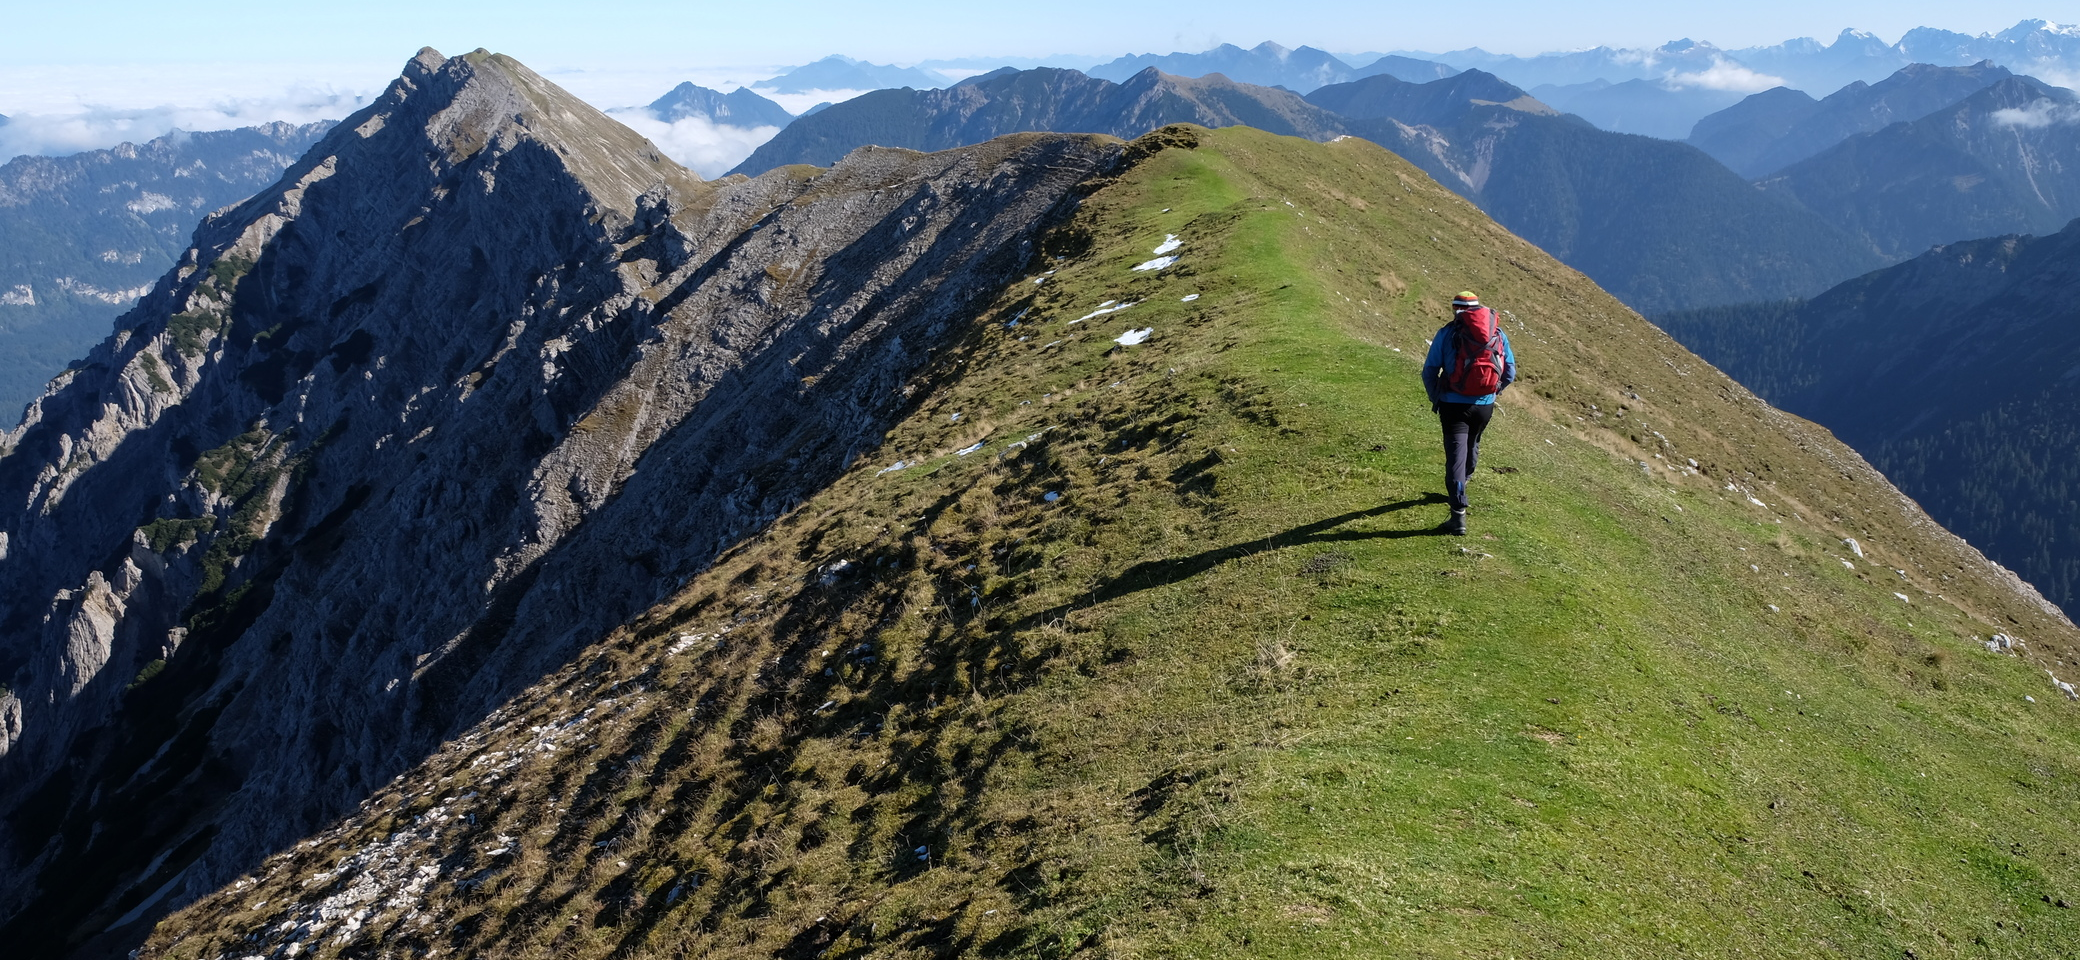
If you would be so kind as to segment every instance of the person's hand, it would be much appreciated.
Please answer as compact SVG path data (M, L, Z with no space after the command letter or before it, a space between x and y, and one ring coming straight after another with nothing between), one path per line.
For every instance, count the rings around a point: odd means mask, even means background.
M1439 401L1433 400L1432 405L1432 410L1433 414L1441 413L1441 402Z

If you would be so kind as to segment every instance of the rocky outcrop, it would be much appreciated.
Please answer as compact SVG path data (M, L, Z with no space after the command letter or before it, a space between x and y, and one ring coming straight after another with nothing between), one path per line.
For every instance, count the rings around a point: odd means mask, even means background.
M946 154L864 149L831 168L704 184L631 132L509 59L481 51L453 59L426 49L377 102L334 129L267 191L204 222L183 258L83 363L61 377L0 442L0 676L0 805L10 828L0 839L0 935L39 956L131 943L139 927L328 819L609 628L650 604L835 473L905 406L904 381L1036 252L1037 232L1121 152L1110 138L1027 135Z

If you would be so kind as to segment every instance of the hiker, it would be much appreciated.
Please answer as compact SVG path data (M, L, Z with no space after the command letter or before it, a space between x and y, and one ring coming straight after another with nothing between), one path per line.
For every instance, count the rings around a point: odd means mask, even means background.
M1452 517L1439 529L1453 536L1466 534L1467 483L1477 469L1480 439L1493 414L1496 396L1517 378L1513 351L1492 309L1482 305L1473 292L1460 292L1453 300L1454 319L1439 330L1433 339L1421 374L1434 411L1440 416L1445 444L1447 492Z

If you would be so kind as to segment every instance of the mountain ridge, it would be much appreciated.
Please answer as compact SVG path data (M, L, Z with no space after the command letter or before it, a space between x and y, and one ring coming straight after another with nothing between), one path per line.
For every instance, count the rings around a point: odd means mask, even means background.
M1928 519L1825 431L1767 407L1583 280L1377 146L1175 126L1128 147L1135 164L1102 177L1020 271L953 327L899 424L824 487L674 594L369 796L365 806L161 925L139 956L192 958L231 950L571 956L1041 954L1079 950L1190 955L1752 953L1825 940L1855 954L1933 953L1976 937L2011 953L2055 953L2076 923L2050 901L2075 882L2072 706L2043 673L2066 671L2075 634L2059 615ZM1464 283L1501 309L1525 370L1489 437L1473 537L1437 535L1435 427L1418 379L1421 345ZM1170 266L1133 269L1174 239Z
M0 833L0 912L9 941L51 956L105 949L315 824L565 657L582 636L646 606L747 530L780 513L903 402L892 381L930 357L934 327L1027 256L1024 246L1071 186L1118 159L1119 145L1101 138L1015 138L947 156L864 150L831 171L712 186L660 156L647 142L505 57L481 51L451 58L426 49L377 102L336 129L268 191L203 223L189 252L82 366L62 377L0 443L0 484L38 507L0 520L1 731L0 799L11 829Z
M1760 188L1792 197L1828 220L1858 234L1889 259L1904 259L1941 244L2006 233L2053 233L2080 214L2080 168L2063 160L2080 147L2080 125L2068 121L2077 95L2026 76L2008 76L1947 107L1917 119L1856 136L1758 181Z
M1944 67L1912 63L1875 85L1854 83L1807 105L1778 93L1783 87L1754 96L1755 105L1742 111L1741 104L1700 120L1688 139L1748 179L1760 178L1823 151L1857 134L1874 132L1896 123L1916 120L1949 106L2013 74L1989 60L1966 67ZM1742 112L1768 111L1775 115L1743 119ZM1758 124L1769 130L1743 131L1743 124Z

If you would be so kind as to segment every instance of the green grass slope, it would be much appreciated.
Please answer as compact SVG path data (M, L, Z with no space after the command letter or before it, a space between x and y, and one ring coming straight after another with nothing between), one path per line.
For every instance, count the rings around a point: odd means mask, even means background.
M1273 957L2060 956L2080 930L2080 735L2044 670L2069 671L2074 629L1914 507L1819 428L1772 410L1589 284L1376 145L1170 128L1143 144L1171 143L1095 190L1022 279L913 387L916 412L842 479L644 616L367 801L360 812L161 924L141 957L250 955L561 957ZM1423 345L1462 286L1501 308L1525 374L1491 429L1468 538L1443 537L1437 430L1417 380ZM1169 233L1183 242L1174 267L1133 271ZM2021 656L1990 653L1981 642L1995 630L2024 639Z

